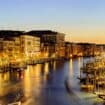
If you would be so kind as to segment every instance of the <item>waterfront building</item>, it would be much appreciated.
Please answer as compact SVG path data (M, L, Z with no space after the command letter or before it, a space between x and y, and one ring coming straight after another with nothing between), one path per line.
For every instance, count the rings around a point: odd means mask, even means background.
M84 56L83 55L83 48L79 43L75 43L67 42L65 44L65 56L69 58L76 57Z
M97 44L91 43L78 43L81 47L83 56L87 57L90 56L94 56L96 45Z
M26 35L25 32L15 31L10 31L6 30L8 31L4 30L6 31L0 31L0 38L1 36L0 40L0 44L1 48L0 49L3 54L2 55L8 56L9 59L19 59L17 60L21 59L20 60L25 57L26 59L26 55L28 57L32 57L33 55L33 59L35 56L35 58L39 56L40 52L40 38L33 36Z
M38 31L31 31L27 33L27 34L35 36L40 37L41 43L41 53L42 57L60 57L64 56L65 52L64 54L64 34L63 34L56 32L48 30L40 30Z
M104 50L103 47L103 45L99 45L91 43L72 43L69 42L65 43L65 56L68 57L76 57L80 56L78 57L83 56L85 57L90 56L94 56L101 55Z
M3 52L3 38L0 38L0 56Z
M3 43L3 52L6 56L7 54L9 58L12 58L14 55L15 48L14 50L15 46L15 44L13 39L11 38L4 38Z
M79 57L83 56L83 48L78 42L77 44L77 56Z
M55 52L55 45L56 39L55 38L56 32L49 31L45 30L47 31L39 30L41 31L31 31L27 33L29 35L36 36L40 38L41 44L41 56L45 58L47 57L51 57Z
M61 33L57 33L56 38L56 56L59 57L65 57L65 34Z
M20 38L20 43L21 53L25 56L29 58L31 58L38 57L40 54L40 38L34 36L26 35L21 35Z
M77 43L72 43L72 56L75 57L82 56L83 50L81 45Z
M103 52L105 52L105 44L102 44L103 48Z
M3 38L0 38L0 68L4 66L9 64L9 57L8 57L8 54L6 53L7 50L5 49L6 50L4 54L4 46L5 44L4 44L4 39ZM9 49L7 48L7 49ZM7 47L7 46L6 46Z
M65 58L68 58L66 59L71 58L72 58L72 43L70 42L65 42Z
M19 57L20 59L21 55L21 46L20 48L21 44L20 41L20 37L16 37L16 36L11 39L14 39L14 54L17 59Z
M104 53L104 46L105 45L97 44L95 48L95 53L94 51L95 56L99 56Z

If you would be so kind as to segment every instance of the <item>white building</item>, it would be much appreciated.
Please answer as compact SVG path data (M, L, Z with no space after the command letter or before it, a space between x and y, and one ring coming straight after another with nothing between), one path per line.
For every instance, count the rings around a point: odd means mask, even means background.
M30 57L38 56L40 53L40 38L39 38L35 36L25 35L21 35L20 37L20 41L21 45L20 43L21 47L21 54L22 52L25 56Z

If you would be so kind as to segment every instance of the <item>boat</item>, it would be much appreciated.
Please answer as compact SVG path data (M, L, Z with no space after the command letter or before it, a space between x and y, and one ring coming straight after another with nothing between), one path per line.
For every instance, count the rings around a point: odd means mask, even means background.
M94 89L94 86L91 84L82 84L81 87L81 89L85 90L90 91Z
M105 100L105 94L99 94L98 97L104 100Z
M80 77L78 77L76 78L80 80L80 83L86 83L86 77L81 77L83 78Z

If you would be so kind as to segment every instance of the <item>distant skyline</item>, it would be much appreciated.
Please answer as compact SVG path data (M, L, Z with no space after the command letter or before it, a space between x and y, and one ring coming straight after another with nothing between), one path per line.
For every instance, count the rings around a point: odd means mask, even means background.
M32 30L38 30L43 29L52 30L60 32L65 33L70 41L77 42L84 42L101 43L105 44L105 0L0 0L0 30L6 29L15 30L23 30L27 31Z

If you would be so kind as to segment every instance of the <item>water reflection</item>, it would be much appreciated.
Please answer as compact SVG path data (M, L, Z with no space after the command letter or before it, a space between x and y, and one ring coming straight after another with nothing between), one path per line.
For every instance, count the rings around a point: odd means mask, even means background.
M2 96L7 93L5 92L8 90L8 86L10 81L9 82L10 77L9 72L1 74L0 75L0 96ZM6 87L7 87L7 88L6 89Z
M24 75L23 84L24 88L23 86L24 90L24 94L25 96L30 95L31 83L32 82L30 77L31 71L32 73L32 68L29 66L25 72Z
M83 65L83 58L82 57L78 57L78 67L79 73L78 71L78 76L80 76L80 69Z
M54 61L53 64L53 69L56 70L56 61Z
M81 62L81 58L79 56L78 61L78 69L80 69Z
M65 91L65 87L64 82L67 77L68 76L69 76L71 80L70 84L71 86L76 84L77 78L73 78L76 77L79 73L79 69L82 64L82 58L77 58L79 59L70 59L70 61L63 61L51 62L43 64L39 64L32 66L28 66L26 70L22 71L14 72L9 72L2 74L0 74L0 105L1 103L5 105L8 103L14 102L19 100L21 101L23 105L73 105L72 97L70 95L68 98L68 93ZM78 88L78 84L77 83L76 88Z
M69 66L70 73L70 77L73 77L73 62L71 58L70 60L70 66L69 64L70 68Z
M44 75L48 75L49 71L49 63L45 63L44 74Z

